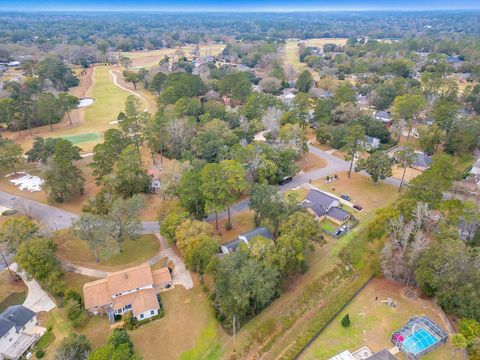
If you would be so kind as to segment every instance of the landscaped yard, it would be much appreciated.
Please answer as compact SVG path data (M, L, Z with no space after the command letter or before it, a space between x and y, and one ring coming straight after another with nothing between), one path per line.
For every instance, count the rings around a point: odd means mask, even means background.
M219 343L219 337L223 335L223 331L216 321L207 296L203 291L201 285L194 278L195 284L192 289L186 290L179 286L173 290L161 293L161 297L165 312L164 317L142 326L129 333L136 349L142 356L144 360L171 359L191 360L204 359L212 360L221 358L222 354Z
M364 346L368 346L374 353L383 349L389 349L394 346L390 341L391 334L403 326L409 318L415 315L427 315L439 325L448 332L448 328L440 314L438 306L432 300L418 298L415 302L402 296L402 286L382 279L374 279L367 286L334 320L304 353L301 359L326 359L344 350L354 351ZM452 344L449 342L421 359L431 360L450 359L453 349ZM345 314L349 314L351 326L347 328L342 327L340 323ZM381 301L391 298L399 306L391 307ZM401 359L407 359L402 355L396 355Z
M247 232L251 230L255 227L253 220L253 212L247 210L237 214L232 214L232 229L227 231L225 227L227 222L227 217L220 219L219 220L220 235L222 243L227 242L234 239L239 235L243 233ZM215 222L214 220L210 222L215 227Z
M18 280L14 281L11 277L8 270L4 269L0 274L0 312L3 312L8 306L22 304L26 298L28 290L26 285L22 280Z
M343 194L349 195L352 199L352 203L357 204L362 206L364 210L361 212L354 211L354 216L360 220L364 219L367 215L372 213L377 209L386 206L398 198L398 189L391 185L381 182L376 184L372 182L370 178L362 175L358 173L352 172L350 180L348 177L348 172L338 172L339 179L330 183L326 183L323 179L314 180L311 184L321 189L339 196Z
M114 271L133 266L143 263L147 261L158 253L160 249L160 243L154 234L148 234L142 235L138 240L127 240L122 243L120 252L111 256L107 259L101 259L100 263L96 263L94 254L89 248L87 243L79 239L67 230L63 230L56 233L55 240L58 245L57 255L63 260L67 261L76 265L88 267L106 271Z
M334 223L334 222L330 220L325 218L319 223L321 228L326 231L330 233L333 233L338 227L338 225Z

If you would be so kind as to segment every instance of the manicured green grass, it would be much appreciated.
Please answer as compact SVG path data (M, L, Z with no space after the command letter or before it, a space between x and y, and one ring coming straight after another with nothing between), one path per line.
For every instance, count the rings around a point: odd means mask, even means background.
M55 336L52 331L47 331L38 341L35 345L33 349L35 351L44 349L49 345L55 340Z
M95 82L92 93L92 97L96 100L92 105L86 108L85 117L86 122L96 129L104 129L110 127L109 122L116 120L119 113L124 108L125 102L130 93L121 89L114 84L112 76L109 72L108 66L96 66L94 76Z
M328 219L323 219L319 224L322 229L330 233L334 232L338 227L338 225Z
M83 133L83 134L64 136L61 137L64 139L69 140L73 144L75 145L87 142L94 141L100 138L99 134L97 133Z
M157 254L160 249L160 245L158 239L152 234L146 234L141 236L135 240L126 240L121 245L121 251L106 258L101 258L100 263L96 263L94 254L90 249L87 242L81 240L75 236L69 231L59 231L55 237L55 240L58 245L57 255L62 259L77 265L101 269L107 271L114 271L125 267L137 265L149 260L152 257Z
M26 298L26 294L25 292L21 292L19 293L15 292L10 294L0 303L0 313L4 311L9 306L22 304L25 300Z

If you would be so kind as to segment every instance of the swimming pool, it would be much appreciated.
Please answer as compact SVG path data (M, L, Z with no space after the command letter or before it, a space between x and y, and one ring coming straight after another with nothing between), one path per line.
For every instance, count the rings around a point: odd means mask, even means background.
M434 344L439 340L426 330L421 328L416 331L411 335L405 338L402 344L402 347L404 351L417 355Z

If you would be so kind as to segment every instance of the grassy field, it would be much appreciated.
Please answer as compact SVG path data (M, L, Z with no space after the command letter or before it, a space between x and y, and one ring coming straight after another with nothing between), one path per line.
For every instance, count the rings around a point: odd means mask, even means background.
M334 320L307 350L301 358L306 360L313 359L326 359L344 350L354 351L364 346L368 346L374 353L383 349L389 349L394 346L390 341L390 337L393 332L403 326L410 317L424 314L428 316L446 330L447 326L441 316L437 306L432 300L419 298L415 302L402 296L402 286L380 279L374 279L367 286ZM451 358L453 348L450 342L421 359L433 360L447 359ZM352 325L348 328L343 328L340 323L345 314L349 314ZM398 306L394 308L380 301L388 299L386 298L391 297ZM401 359L407 359L401 355L396 356Z
M158 360L161 353L161 359L167 360L172 359L192 360L201 359L220 359L222 354L218 338L223 335L223 331L216 321L207 296L202 290L201 286L195 278L195 285L190 291L178 286L173 290L161 293L161 297L165 312L165 317L142 326L130 334L136 349L145 360Z
M103 258L98 265L95 261L95 257L93 253L89 248L87 243L72 235L70 231L60 231L54 239L58 245L57 255L62 259L76 265L89 267L106 271L112 271L119 270L123 268L138 265L148 260L159 252L160 248L160 244L157 238L152 234L148 234L142 235L138 240L128 240L123 242L121 248L121 252L113 255L107 259Z
M190 45L182 47L163 49L148 51L140 51L126 52L122 53L122 56L129 57L132 61L131 67L135 68L146 67L150 67L158 65L159 61L166 56L176 58L176 54L180 49L189 60L193 57L191 53L194 47ZM215 56L221 53L225 46L225 44L220 43L218 44L203 44L199 45L200 52L200 56Z
M0 312L4 311L8 306L22 304L26 297L28 289L22 280L14 281L11 277L8 270L4 269L0 274Z
M308 68L306 64L299 61L299 46L300 40L291 40L287 40L284 49L284 65L290 64L299 72L300 72ZM328 43L332 43L340 45L344 45L347 39L341 38L317 38L311 39L301 40L306 46L322 46ZM314 73L314 78L318 81L318 74Z

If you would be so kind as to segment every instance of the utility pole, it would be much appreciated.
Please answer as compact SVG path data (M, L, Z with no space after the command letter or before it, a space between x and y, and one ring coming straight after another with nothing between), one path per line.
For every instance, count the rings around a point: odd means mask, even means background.
M10 276L13 279L11 280L15 280L15 278L13 274L12 273L11 269L9 267L9 263L8 263L3 251L1 250L0 249L0 253L3 259L4 263L6 267L9 272Z

